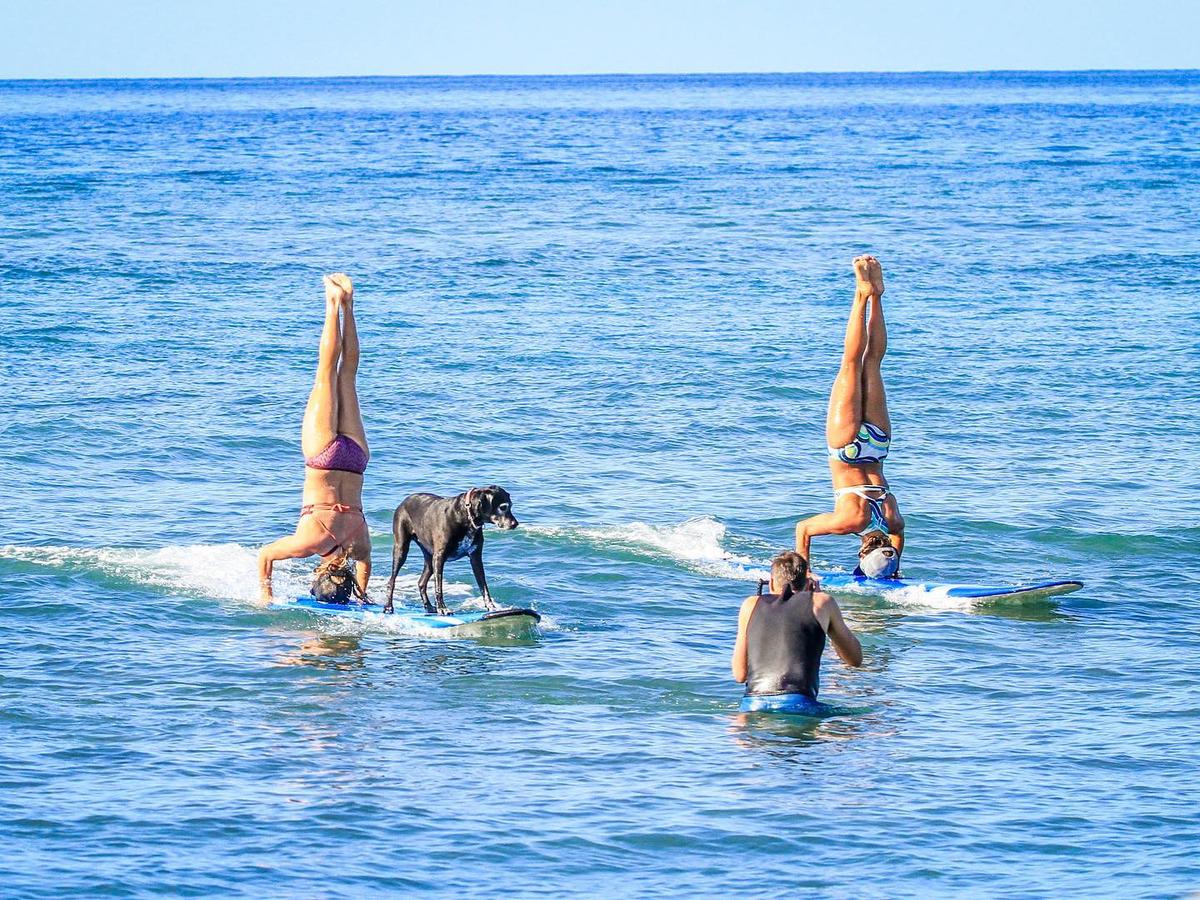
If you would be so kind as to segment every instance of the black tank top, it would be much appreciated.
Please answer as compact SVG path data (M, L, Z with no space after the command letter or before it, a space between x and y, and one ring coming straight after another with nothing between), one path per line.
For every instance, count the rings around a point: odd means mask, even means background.
M814 614L811 592L796 592L784 601L774 595L763 595L758 599L747 629L747 667L746 694L798 693L815 700L819 690L819 667L827 635Z

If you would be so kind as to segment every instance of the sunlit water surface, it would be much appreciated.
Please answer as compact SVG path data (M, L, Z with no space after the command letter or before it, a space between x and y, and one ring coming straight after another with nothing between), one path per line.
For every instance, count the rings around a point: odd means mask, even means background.
M153 892L345 897L407 888L452 894L643 895L1179 895L1200 887L1197 517L1200 216L1200 74L1146 74L34 83L0 83L0 363L9 410L0 434L4 597L0 604L0 885L8 896ZM851 292L850 257L869 249L885 261L891 346L885 369L896 435L887 469L909 522L908 574L937 580L1082 578L1085 590L1053 602L984 606L850 596L842 601L867 650L862 672L827 659L822 698L867 711L824 721L739 718L727 661L737 606L797 518L829 505L822 422ZM335 269L354 275L364 353L360 387L373 454L364 495L380 573L390 552L389 513L407 493L499 483L511 490L523 528L487 539L486 564L496 597L543 612L541 633L479 641L444 640L393 621L364 625L254 608L256 547L294 527L302 473L297 436L323 310L319 274ZM814 552L826 571L852 565L853 539L822 538ZM449 569L454 605L479 603L465 562ZM282 566L281 588L302 593L306 566ZM416 599L412 563L400 582L405 603Z

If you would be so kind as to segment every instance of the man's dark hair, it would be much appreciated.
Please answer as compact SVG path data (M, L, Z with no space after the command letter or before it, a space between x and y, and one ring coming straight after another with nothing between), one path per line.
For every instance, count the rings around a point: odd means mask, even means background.
M795 592L806 590L808 580L808 562L803 556L794 551L787 551L780 554L772 561L771 568L772 579L781 585L782 596L786 597Z

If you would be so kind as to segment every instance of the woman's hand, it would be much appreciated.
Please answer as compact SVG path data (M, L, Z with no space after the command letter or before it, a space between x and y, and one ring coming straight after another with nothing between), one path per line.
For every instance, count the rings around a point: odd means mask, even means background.
M270 551L272 545L267 545L260 550L258 561L258 568L260 588L259 604L263 606L269 605L273 600L273 592L272 581L274 557Z

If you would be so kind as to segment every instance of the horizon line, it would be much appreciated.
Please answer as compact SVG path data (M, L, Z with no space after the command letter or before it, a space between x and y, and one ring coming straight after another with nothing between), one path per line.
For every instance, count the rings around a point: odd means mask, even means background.
M304 81L327 80L466 79L541 78L607 78L620 77L643 78L738 76L843 75L986 75L1009 74L1117 74L1200 73L1200 68L1071 68L1065 69L996 68L988 69L811 70L777 71L689 71L636 72L628 71L562 73L499 73L489 72L469 73L337 75L308 75L298 74L276 75L118 75L82 76L0 76L0 82L189 81L288 80Z

